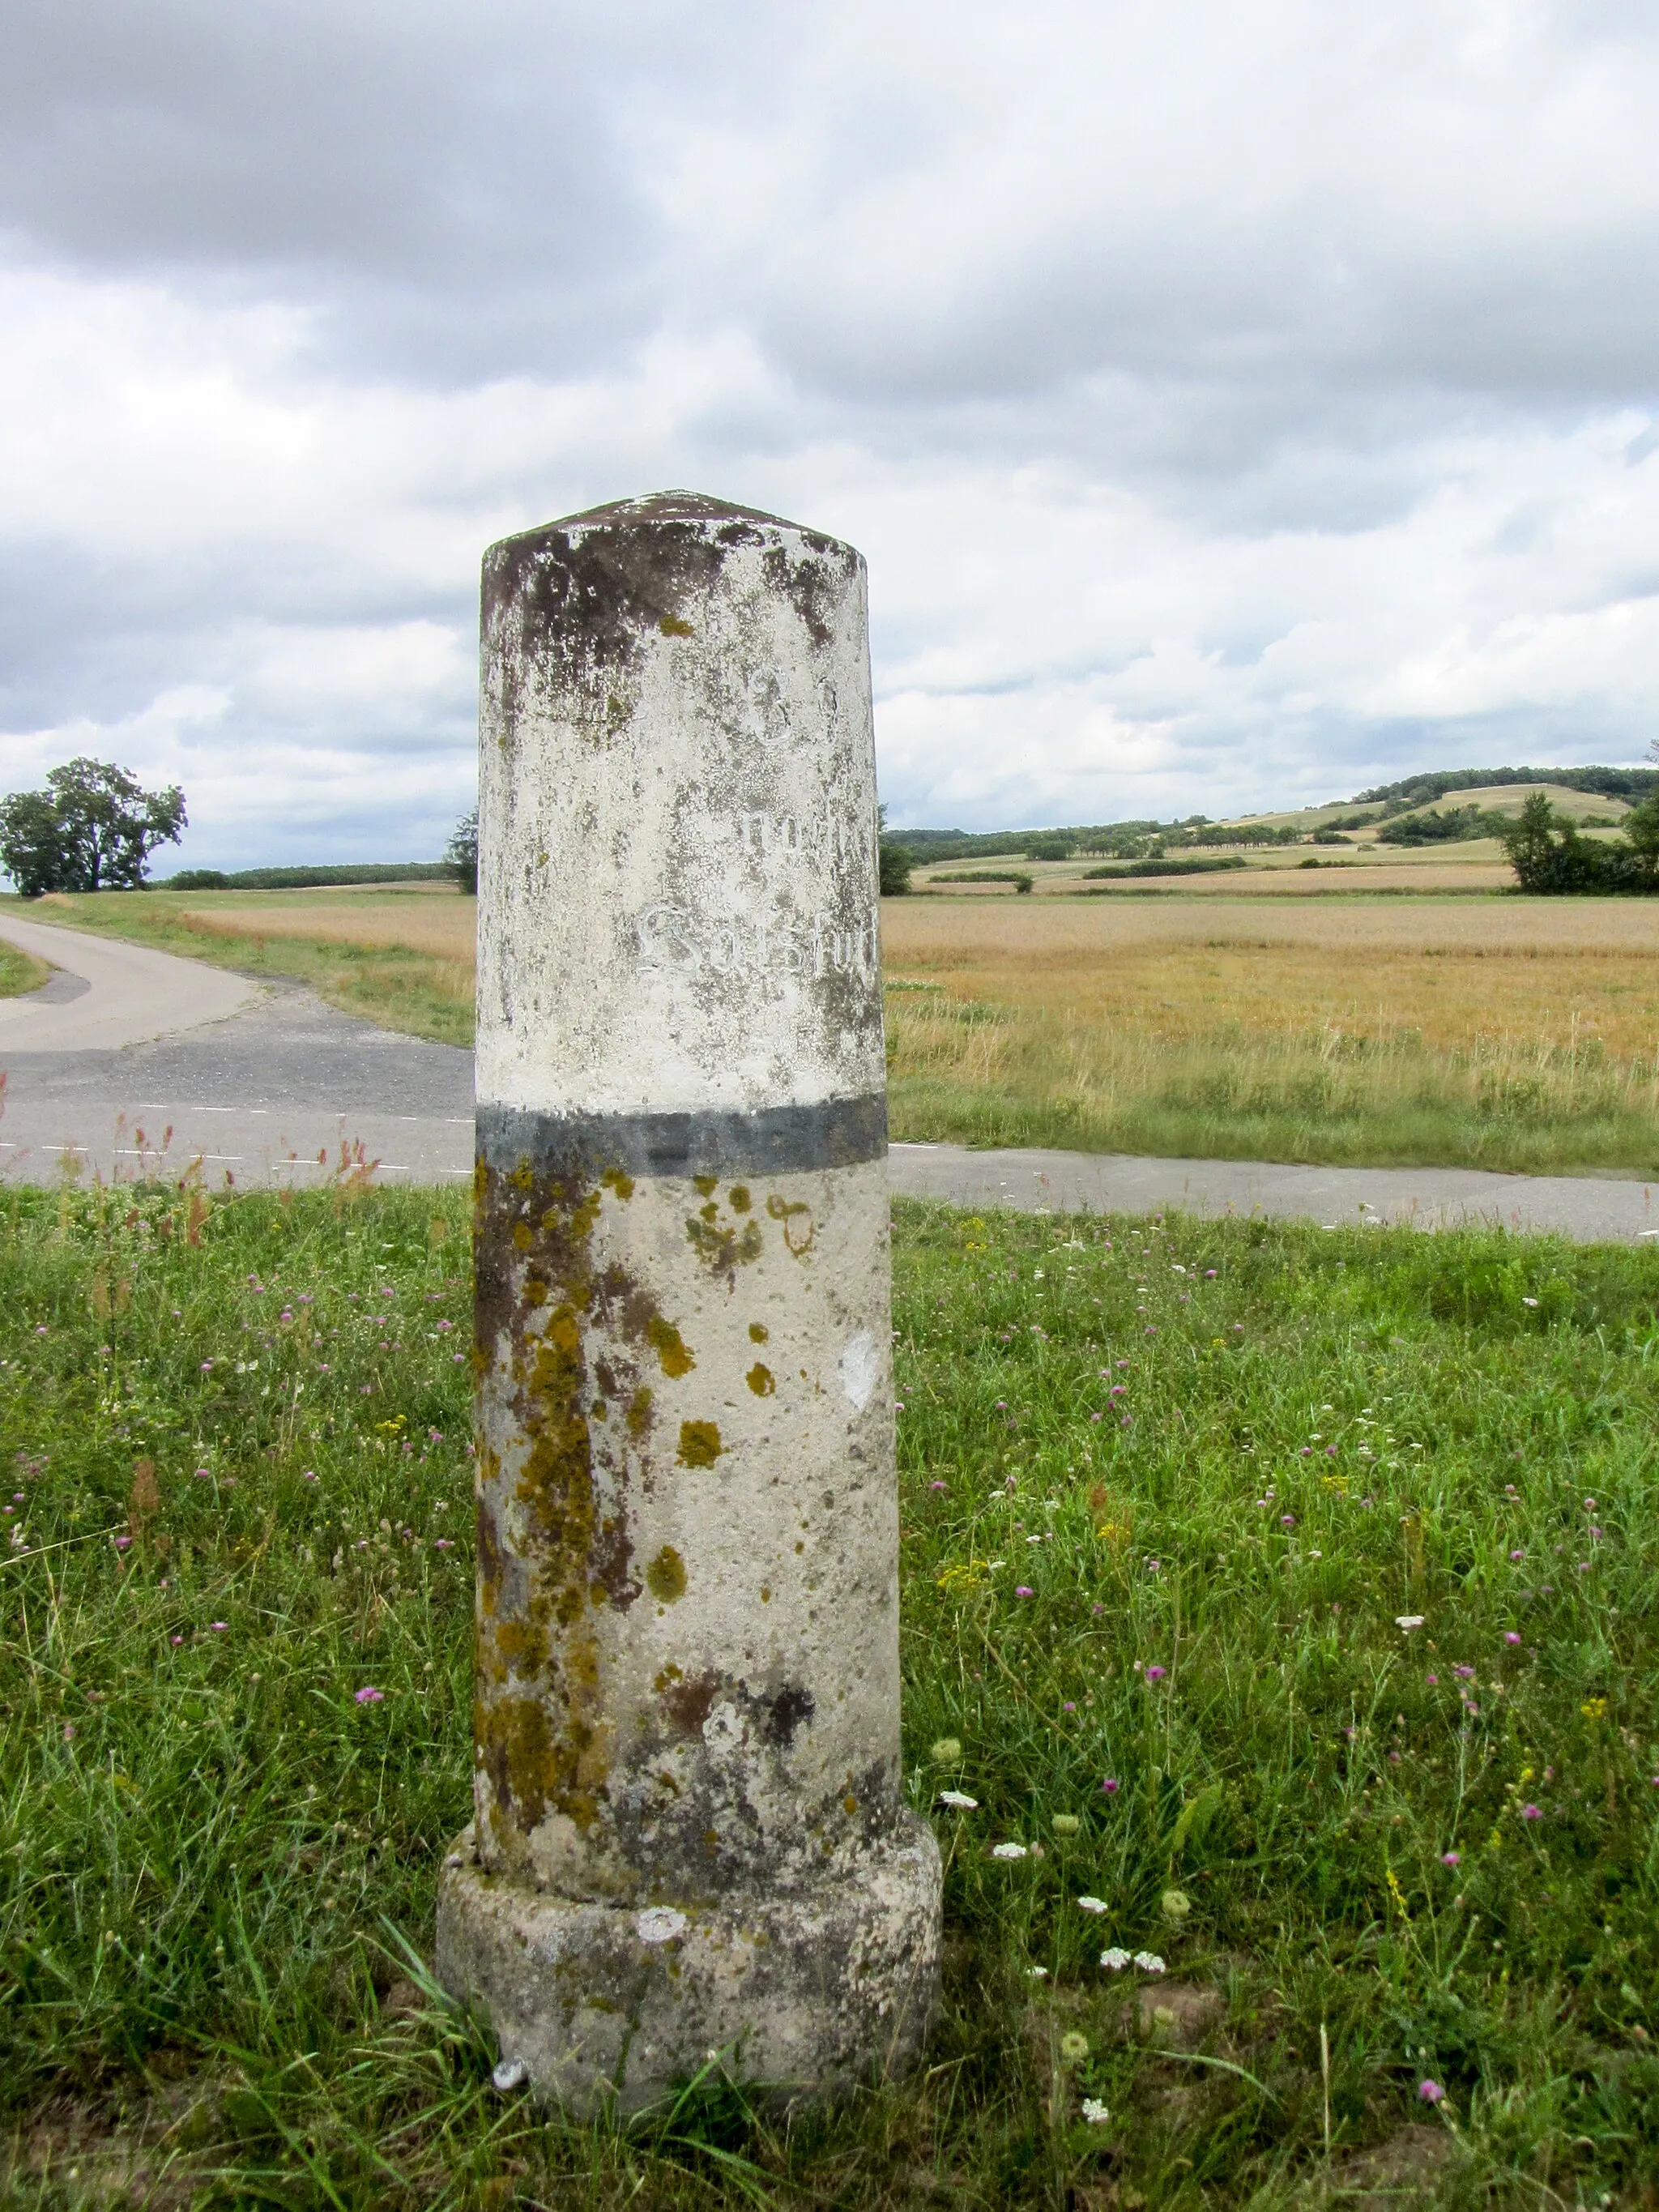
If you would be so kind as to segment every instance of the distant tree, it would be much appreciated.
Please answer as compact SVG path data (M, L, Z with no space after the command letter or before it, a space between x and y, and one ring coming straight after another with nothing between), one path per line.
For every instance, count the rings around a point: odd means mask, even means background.
M883 803L878 808L879 896L907 896L911 890L911 877L916 857L907 846L889 837L885 833L886 807Z
M476 807L459 822L446 849L444 859L453 870L462 892L476 896L478 886L478 811Z
M177 842L187 821L184 795L179 786L148 793L127 770L79 756L48 773L46 791L15 793L0 804L0 862L24 896L35 897L49 890L83 891L140 888L144 882L149 854L163 842Z
M1651 799L1644 801L1625 818L1626 840L1616 844L1584 837L1570 820L1557 816L1546 793L1535 792L1528 798L1518 818L1498 833L1523 891L1536 894L1659 893L1659 824Z
M1648 886L1659 889L1659 793L1650 793L1630 810L1620 826L1632 854L1633 865Z
M46 891L70 888L63 823L48 793L23 791L0 802L0 862L21 896L32 899Z

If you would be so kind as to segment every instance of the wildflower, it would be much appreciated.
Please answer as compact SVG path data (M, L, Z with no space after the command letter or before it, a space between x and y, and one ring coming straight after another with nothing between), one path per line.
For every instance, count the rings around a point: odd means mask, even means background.
M1523 1305L1529 1308L1536 1308L1540 1302L1535 1297L1523 1296L1522 1301Z
M210 1632L220 1633L228 1632L228 1624L223 1621L215 1621L209 1624Z
M114 1540L115 1547L118 1552L126 1549L131 1545L133 1539L129 1535L118 1535Z
M1064 1701L1061 1706L1061 1711L1067 1713L1074 1713L1077 1708L1074 1701Z
M1058 1814L1054 1816L1051 1826L1057 1835L1069 1837L1077 1834L1081 1828L1081 1822L1076 1815L1067 1814Z
M1449 1868L1455 1868L1461 1863L1461 1854L1455 1850L1449 1850L1442 1854L1440 1863Z
M1476 1670L1470 1665L1458 1665L1454 1668L1454 1674L1461 1679L1473 1679Z
M439 1550L447 1550L454 1547L453 1540L446 1538L435 1539L434 1548Z
M1110 2117L1109 2109L1102 2100L1095 2098L1085 2098L1082 2101L1081 2109L1082 2116L1085 2123L1093 2125L1103 2124L1109 2121Z
M211 1371L214 1363L211 1358L200 1363L200 1372L206 1373Z
M1431 1673L1425 1677L1426 1686L1438 1686L1438 1678L1436 1674Z
M1281 1527L1291 1528L1296 1525L1296 1516L1290 1513L1286 1513L1280 1516Z
M1178 1924L1188 1916L1191 1911L1191 1900L1184 1892L1172 1888L1164 1893L1161 1899L1161 1908L1165 1917Z
M1009 1861L1021 1859L1027 1856L1027 1846L1013 1842L1003 1842L993 1846L990 1854L994 1858Z
M1511 1550L1509 1554L1511 1562L1519 1562L1524 1559L1524 1550L1518 1548Z
M1079 2063L1089 2056L1090 2047L1087 2038L1080 2033L1072 2030L1062 2036L1060 2046L1060 2056L1065 2062L1073 2064Z
M302 1472L302 1480L310 1482L315 1482L319 1479L315 1471L307 1469Z
M977 1809L978 1801L964 1793L956 1790L948 1790L939 1793L938 1802L958 1809Z
M943 1492L948 1487L944 1480L935 1480L928 1486L933 1492Z
M1017 1597L1028 1598L1035 1595L1034 1589L1030 1586L1019 1585L1016 1587L1014 1594Z
M1162 1974L1166 1972L1165 1963L1162 1957L1146 1951L1140 1951L1134 1954L1133 1963L1143 1972L1151 1974Z
M1145 1680L1150 1683L1154 1683L1165 1679L1167 1671L1162 1665L1152 1665L1145 1668Z
M1109 1909L1105 1902L1091 1895L1083 1895L1076 1900L1080 1910L1093 1915L1104 1915Z
M179 1634L175 1634L170 1638L170 1644L174 1647L181 1646L184 1641L183 1636Z
M1504 1639L1505 1645L1512 1647L1520 1645L1523 1640L1519 1632L1510 1631L1505 1632Z
M945 1737L936 1741L931 1747L929 1755L934 1765L951 1765L959 1761L962 1756L962 1743L956 1737Z
M1415 1615L1395 1616L1395 1624L1402 1632L1409 1633L1425 1624L1425 1616Z
M1103 1967L1113 1972L1120 1972L1130 1965L1130 1955L1125 1950L1114 1947L1103 1952L1100 1957L1100 1963Z
M1431 2106L1435 2106L1443 2101L1446 2093L1443 2087L1429 2078L1421 2083L1418 2094L1419 2100Z
M1109 1796L1115 1796L1121 1786L1119 1780L1115 1778L1105 1778L1101 1784L1101 1791Z
M1030 1966L1026 1970L1029 1978L1041 1979L1048 1978L1048 1969L1041 1966Z
M1607 1708L1607 1700L1604 1698L1591 1698L1581 1705L1580 1710L1582 1716L1593 1722L1598 1722L1605 1717Z
M374 1686L365 1686L357 1689L354 1694L354 1702L359 1705L365 1705L384 1701L384 1692Z
M1542 1809L1534 1803L1528 1803L1521 1808L1521 1816L1524 1820L1532 1821L1543 1818Z

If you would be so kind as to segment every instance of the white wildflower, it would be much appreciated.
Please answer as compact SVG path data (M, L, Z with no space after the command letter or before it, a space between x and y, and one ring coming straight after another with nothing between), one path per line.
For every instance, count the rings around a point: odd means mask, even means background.
M1165 1961L1157 1954L1141 1950L1134 1954L1133 1963L1143 1972L1151 1974L1162 1974L1166 1971Z
M1082 2101L1081 2110L1084 2121L1091 2125L1103 2124L1109 2121L1110 2117L1109 2108L1102 2100L1093 2098L1085 2098Z
M1103 1967L1115 1972L1121 1971L1130 1964L1130 1954L1121 1948L1114 1947L1104 1950L1100 1956L1100 1963Z
M1109 1909L1105 1902L1091 1895L1084 1895L1076 1899L1079 1909L1091 1914L1104 1915Z
M1027 1969L1028 1976L1032 1978L1041 1979L1048 1978L1048 1969L1041 1966L1033 1966Z
M1015 1860L1021 1859L1027 1856L1027 1847L1016 1842L1003 1842L992 1847L991 1855L994 1858L1004 1860Z
M939 1793L938 1802L951 1807L962 1809L977 1809L978 1801L963 1792L955 1790L947 1790Z
M1401 1615L1395 1617L1395 1626L1407 1634L1425 1625L1425 1616L1416 1615Z

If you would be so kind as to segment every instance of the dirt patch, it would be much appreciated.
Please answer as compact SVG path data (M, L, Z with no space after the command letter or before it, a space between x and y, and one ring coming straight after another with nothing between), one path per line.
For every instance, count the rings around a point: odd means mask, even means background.
M211 2135L216 2099L199 2081L176 2085L141 2109L127 2112L69 2098L54 2099L33 2113L0 2154L0 2187L9 2202L21 2190L64 2191L76 2203L93 2206L142 2205L147 2212L180 2212L197 2200L202 2183L195 2159Z
M1214 1987L1182 1983L1143 1985L1135 1991L1133 2016L1136 2029L1147 2039L1183 2048L1199 2044L1225 2018L1225 1999Z
M1340 2196L1346 2204L1363 2208L1364 2212L1388 2212L1388 2208L1434 2193L1455 2149L1455 2141L1446 2128L1410 2123L1378 2144L1354 2151L1334 2161L1330 2195Z

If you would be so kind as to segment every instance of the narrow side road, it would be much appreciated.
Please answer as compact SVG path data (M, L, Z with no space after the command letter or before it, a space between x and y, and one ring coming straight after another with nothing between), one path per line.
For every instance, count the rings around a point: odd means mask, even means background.
M40 991L0 1000L0 1054L112 1050L225 1019L256 1002L263 994L260 985L234 973L125 942L23 920L9 908L0 908L0 935L58 970ZM64 990L60 975L84 985L79 990Z

